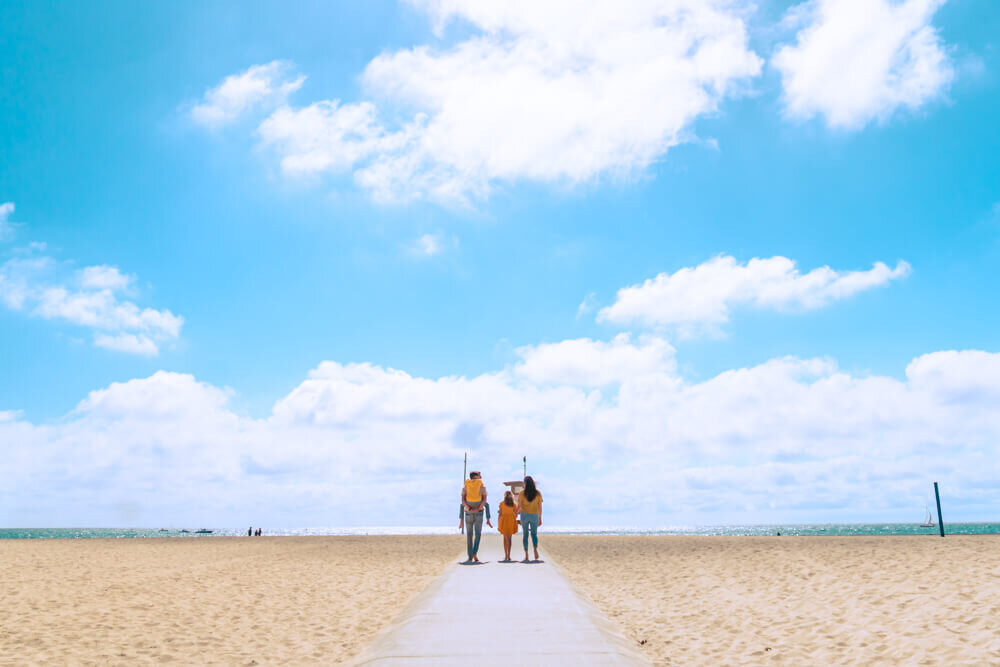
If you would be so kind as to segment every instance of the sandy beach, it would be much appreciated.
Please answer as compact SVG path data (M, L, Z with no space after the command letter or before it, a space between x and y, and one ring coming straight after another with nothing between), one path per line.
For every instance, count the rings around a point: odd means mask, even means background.
M0 664L132 664L136 662L174 662L182 664L290 664L343 662L353 656L462 550L462 538L442 536L152 539L0 540Z
M541 547L651 661L657 664L998 664L1000 658L1000 536L898 537L689 537L543 536ZM328 663L349 661L462 551L463 539L458 536L155 539L0 540L0 664L120 664L143 662L226 665Z
M795 665L890 664L982 665L1000 663L1000 536L898 537L819 537L542 536L542 550L552 554L578 588L606 612L655 664L761 664L775 662Z

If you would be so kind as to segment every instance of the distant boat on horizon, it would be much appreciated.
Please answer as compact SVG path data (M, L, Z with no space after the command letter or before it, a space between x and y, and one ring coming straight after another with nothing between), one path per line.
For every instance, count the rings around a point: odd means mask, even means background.
M210 534L214 532L213 530L205 529L200 529L196 531L195 530L195 534Z
M924 522L919 527L933 527L936 525L934 521L931 513L929 507L925 507L926 511L926 516Z

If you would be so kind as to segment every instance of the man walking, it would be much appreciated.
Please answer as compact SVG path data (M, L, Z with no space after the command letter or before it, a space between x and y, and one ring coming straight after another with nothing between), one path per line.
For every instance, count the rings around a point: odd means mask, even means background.
M465 480L462 492L462 505L464 512L464 521L466 532L468 558L466 562L480 562L477 555L480 544L483 520L483 515L487 498L487 490L478 471L471 471L469 479ZM487 516L487 526L493 526Z

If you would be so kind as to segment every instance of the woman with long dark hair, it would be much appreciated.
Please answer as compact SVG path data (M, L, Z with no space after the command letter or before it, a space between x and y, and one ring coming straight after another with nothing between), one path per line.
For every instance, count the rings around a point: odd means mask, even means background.
M542 494L538 490L532 477L527 475L524 479L524 489L519 496L517 511L520 515L523 532L523 547L526 555L522 562L529 562L528 549L529 530L534 549L534 560L539 561L537 529L542 525Z

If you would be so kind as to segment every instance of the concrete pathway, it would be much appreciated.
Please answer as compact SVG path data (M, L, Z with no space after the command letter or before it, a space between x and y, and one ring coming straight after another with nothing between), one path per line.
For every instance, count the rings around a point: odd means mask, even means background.
M534 564L498 563L503 555L500 535L484 535L479 556L484 565L452 565L405 609L356 660L356 665L459 665L476 667L496 665L647 665L604 614L575 591L562 571L551 561ZM513 556L522 555L520 535L516 535ZM460 560L464 559L464 537L456 536L456 546L462 549ZM547 556L542 537L540 553L544 560Z

